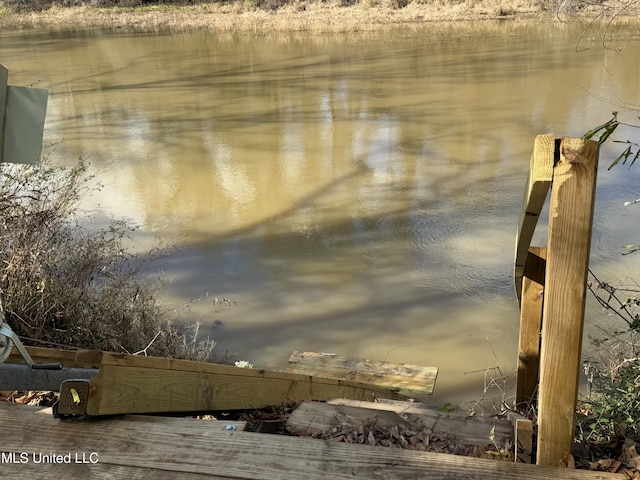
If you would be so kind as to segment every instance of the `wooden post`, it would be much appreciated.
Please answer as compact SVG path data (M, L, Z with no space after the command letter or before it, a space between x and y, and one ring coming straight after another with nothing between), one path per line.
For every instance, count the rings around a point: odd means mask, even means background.
M577 138L563 138L560 145L560 159L554 168L550 212L541 347L538 422L537 465L559 466L563 458L571 454L574 435L575 412L580 366L587 275L590 250L598 156L598 142Z
M514 461L517 463L522 463L531 464L532 460L533 430L533 425L532 421L516 413L512 412L506 415L513 426L514 444L515 448Z
M3 160L4 140L5 114L7 97L8 81L8 70L2 65L0 65L0 164Z
M546 253L547 248L530 246L522 283L522 290L520 324L517 367L516 398L515 403L517 407L525 405L533 400L537 389L539 374L540 340L543 314L543 297Z

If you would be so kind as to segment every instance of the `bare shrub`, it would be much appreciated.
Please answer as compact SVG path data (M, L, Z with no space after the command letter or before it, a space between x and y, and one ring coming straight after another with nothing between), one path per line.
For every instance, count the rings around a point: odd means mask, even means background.
M607 325L601 327L602 336L590 338L593 352L583 364L584 370L587 377L589 390L587 396L579 402L578 429L578 440L585 442L596 442L605 443L627 438L640 442L640 425L637 420L640 416L640 286L635 282L625 285L616 285L599 279L590 271L593 281L588 284L589 289L610 319Z
M0 261L3 267L0 273L0 286L6 321L16 333L27 340L48 344L130 353L144 349L150 355L180 357L180 333L163 317L155 286L142 280L141 269L151 260L170 253L169 247L156 246L148 253L130 254L124 246L124 240L133 230L123 222L112 222L108 228L96 231L81 225L78 213L78 199L92 189L92 179L85 174L86 166L82 163L70 170L53 169L43 166L0 165Z

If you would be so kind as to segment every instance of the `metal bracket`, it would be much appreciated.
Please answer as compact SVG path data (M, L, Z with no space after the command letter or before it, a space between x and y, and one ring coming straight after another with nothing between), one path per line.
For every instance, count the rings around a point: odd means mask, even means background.
M12 341L27 364L32 370L61 370L64 366L60 363L35 364L27 351L16 334L10 329L8 324L4 323L0 323L0 336L4 336Z

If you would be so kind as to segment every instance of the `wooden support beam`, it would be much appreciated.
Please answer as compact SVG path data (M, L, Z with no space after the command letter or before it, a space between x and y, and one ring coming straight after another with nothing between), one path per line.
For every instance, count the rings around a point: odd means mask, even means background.
M539 374L540 339L542 323L543 309L544 274L546 254L546 248L538 247L529 247L529 254L522 284L522 293L519 338L517 366L516 396L515 403L517 407L522 407L533 401L538 386Z
M563 138L560 147L560 160L554 168L550 212L541 347L538 424L537 464L542 465L558 466L565 455L571 454L574 434L575 411L579 377L587 278L591 239L598 157L598 142L577 138Z
M522 289L522 280L529 252L529 248L535 228L553 178L553 172L556 140L554 134L546 134L535 137L534 148L530 163L530 169L521 212L516 241L515 264L514 275L516 294L520 302Z
M392 389L354 381L332 379L289 373L163 358L137 356L102 352L98 375L90 379L86 401L79 387L72 387L80 397L80 402L75 401L70 387L61 389L59 413L63 415L106 415L134 413L188 412L235 409L261 408L270 405L280 405L299 400L326 400L330 398L343 397L365 400L372 400L377 397L396 399L407 399Z
M354 381L389 389L399 392L403 395L410 396L432 394L435 385L438 369L434 367L425 367L408 364L396 364L383 361L374 361L356 358L311 352L294 352L289 359L289 365L284 371L305 375L311 375L342 380Z

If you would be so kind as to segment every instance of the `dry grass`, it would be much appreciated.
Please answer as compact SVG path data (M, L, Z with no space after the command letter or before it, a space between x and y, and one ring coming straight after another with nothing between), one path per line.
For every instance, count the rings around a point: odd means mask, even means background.
M240 0L230 3L209 3L193 5L162 5L139 7L120 7L96 8L85 5L68 7L53 6L40 11L20 11L0 4L0 28L25 28L54 27L62 29L75 28L79 29L100 27L121 29L128 28L150 31L180 31L202 29L230 32L250 32L260 34L288 31L338 32L373 31L401 25L410 27L430 22L508 18L527 18L544 14L539 5L539 0L464 0L460 1L432 0L330 0L326 2L302 0L294 0L282 5L283 0Z
M187 31L203 29L221 32L242 32L262 35L281 32L311 32L315 33L348 32L373 32L392 27L414 28L438 35L449 28L448 22L474 21L474 30L483 30L475 21L497 19L565 18L569 15L591 18L606 12L609 17L619 12L622 6L614 3L590 4L581 0L567 0L560 4L566 11L559 12L552 0L275 0L237 0L223 3L169 4L100 7L99 5L111 5L114 0L90 0L94 6L79 5L73 0L64 0L65 6L54 3L60 0L0 0L0 28L11 29L56 28L65 30L94 28L131 29L142 31ZM636 4L623 10L627 18L636 18L640 10ZM119 5L137 5L143 0L120 0ZM424 28L425 22L429 22L428 29ZM575 7L580 3L583 8Z

